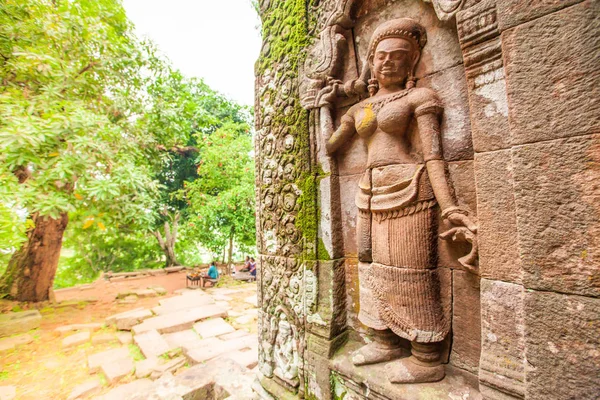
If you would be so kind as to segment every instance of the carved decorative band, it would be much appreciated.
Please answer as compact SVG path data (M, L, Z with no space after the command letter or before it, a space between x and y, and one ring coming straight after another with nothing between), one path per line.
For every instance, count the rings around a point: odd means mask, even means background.
M524 367L521 361L505 355L499 356L483 353L481 359L479 377L480 382L485 385L496 389L507 394L520 398L524 398Z
M499 34L496 10L494 5L491 6L457 23L458 33L463 50L468 47L487 40Z

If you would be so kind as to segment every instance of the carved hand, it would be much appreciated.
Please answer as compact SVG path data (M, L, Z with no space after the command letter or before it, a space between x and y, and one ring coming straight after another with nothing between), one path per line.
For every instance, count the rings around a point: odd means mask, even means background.
M477 226L462 210L459 212L449 212L446 218L450 223L456 226L440 234L441 239L456 242L468 242L472 245L470 252L466 255L458 259L459 263L468 271L474 273L478 273L478 265L477 267L478 255Z
M338 96L338 91L341 84L342 86L342 81L330 79L328 85L321 89L317 95L316 101L317 107L322 107L324 106L331 107L335 101Z

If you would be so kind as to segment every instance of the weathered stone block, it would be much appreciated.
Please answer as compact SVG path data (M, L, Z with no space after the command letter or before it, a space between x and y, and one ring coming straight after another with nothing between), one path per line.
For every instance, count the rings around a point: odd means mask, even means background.
M344 248L344 253L345 257L356 257L358 252L357 249L356 229L357 225L357 214L358 210L355 203L355 197L358 190L358 183L363 173L356 175L340 176L339 180L341 197L341 219L343 228L342 233Z
M523 281L525 286L534 289L595 296L600 296L600 274L598 268L600 257L600 213L597 208L600 195L600 134L582 137L565 139L516 147L513 151L515 193L519 246L524 273Z
M118 330L131 330L135 325L139 324L146 319L154 316L150 310L140 310L138 311L133 311L117 317L115 319L115 324Z
M38 310L29 310L31 311L13 312L5 314L0 314L0 337L9 336L19 333L23 333L39 327L42 317Z
M102 323L90 323L86 324L74 324L57 327L54 331L60 335L69 333L80 330L91 331L91 332L96 331L102 328Z
M120 380L133 372L134 368L133 358L125 358L114 362L107 362L103 363L100 367L102 372L105 376L107 380L110 384L114 384Z
M98 379L94 378L78 385L73 389L67 400L73 400L81 398L86 398L98 392L102 389L102 385ZM1 396L0 399L4 399Z
M583 0L546 0L542 1L536 0L503 0L501 1L496 1L496 5L498 14L499 26L502 31L512 27L540 17L577 3Z
M426 87L435 90L443 105L444 109L441 121L442 143L444 158L448 161L468 160L473 159L473 148L471 136L470 116L469 111L467 86L465 76L464 68L461 64L444 70L433 75L422 78L418 83L417 87Z
M112 342L117 340L116 336L112 333L99 333L101 334L97 334L92 337L92 344L94 345Z
M157 315L162 315L182 310L198 307L214 304L214 299L210 296L200 291L185 291L180 295L165 299L159 300L159 306L153 308L152 311Z
M92 373L98 370L101 365L108 362L118 362L119 360L126 359L131 357L129 351L128 347L122 347L109 350L94 354L88 357L88 367L90 372Z
M578 136L600 132L600 72L597 55L600 51L600 42L597 37L600 26L600 4L596 1L587 1L506 31L502 35L502 43L508 95L510 131L513 145L566 137Z
M525 338L527 361L530 366L526 373L526 398L533 400L560 399L575 399L588 400L597 399L600 392L600 299L546 292L528 291L525 296Z
M521 262L519 257L517 227L514 193L514 185L512 160L510 149L494 152L475 154L475 176L477 192L479 260L480 272L483 278L502 280L510 282L520 283L522 275Z
M90 340L90 332L86 331L82 332L81 332L65 337L62 342L62 347L65 348L73 347L87 342Z
M195 324L193 329L203 338L215 337L221 335L234 332L235 330L231 325L226 322L221 318L215 318L204 321Z
M305 287L307 291L316 301L312 302L312 309L307 310L308 331L309 330L327 338L331 338L342 332L346 327L346 311L344 302L345 294L344 267L343 260L333 260L331 261L318 261L310 280L305 278Z
M195 322L208 318L227 317L227 311L222 308L215 305L207 305L201 307L181 310L169 314L161 315L144 320L141 324L135 326L131 329L136 335L151 330L156 330L160 333L168 333L175 332L191 328Z
M477 196L475 192L475 183L472 159L464 161L455 161L447 163L450 180L454 189L457 201L460 206L468 210L473 219L476 220L477 212ZM453 268L462 268L461 264L458 262L458 258L462 257L470 251L471 246L466 243L452 242L438 238L438 265ZM450 224L440 221L439 230L440 233L451 228Z
M194 330L190 329L172 333L169 333L162 335L172 349L177 348L186 348L193 347L197 345L202 341L200 337Z
M480 284L478 276L464 271L454 270L452 282L453 287L452 296L453 302L452 311L453 309L452 332L453 336L452 351L450 358L453 365L460 368L476 374L478 373L481 348L481 326L480 303Z
M519 285L498 281L482 279L480 288L481 298L481 352L479 376L481 392L502 393L489 398L501 399L504 394L518 398L523 398L525 390L525 341L524 334L525 330L524 311L524 288Z
M99 398L99 400L128 400L135 397L139 393L144 393L146 396L148 392L152 390L153 386L153 381L149 379L139 379L134 381L117 387L111 390L107 393ZM148 396L143 398L148 399Z

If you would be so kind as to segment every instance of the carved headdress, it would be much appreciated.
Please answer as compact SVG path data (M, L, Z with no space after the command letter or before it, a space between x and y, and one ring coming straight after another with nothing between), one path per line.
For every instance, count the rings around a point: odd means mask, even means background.
M424 27L413 19L405 18L400 18L385 22L378 26L371 38L368 54L368 59L374 55L377 45L383 40L389 38L402 38L412 42L415 46L415 48L421 50L425 45L427 41L426 32Z

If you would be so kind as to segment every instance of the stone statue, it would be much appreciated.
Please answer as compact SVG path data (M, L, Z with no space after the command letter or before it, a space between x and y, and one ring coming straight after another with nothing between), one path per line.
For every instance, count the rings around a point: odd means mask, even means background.
M477 230L467 211L457 206L445 173L440 132L441 103L435 92L427 88L416 88L414 74L426 37L425 29L414 20L403 18L385 22L375 30L368 49L367 62L371 77L368 81L369 97L351 107L342 118L339 128L334 133L331 121L324 131L327 153L333 154L356 133L366 142L368 151L368 166L360 181L356 201L358 212L357 228L360 290L360 321L373 330L373 341L359 349L353 356L354 365L360 365L384 362L401 358L405 351L400 345L399 336L411 341L411 356L386 364L388 379L394 383L435 382L446 376L440 358L440 343L448 333L450 325L442 310L437 262L437 215L439 206L442 218L454 226L451 230L442 234L441 238L470 241L476 247L475 235ZM320 107L331 112L330 105L342 89L340 81L332 81L317 96ZM409 126L414 119L417 123L421 150L418 154L408 134ZM475 248L468 259L472 261Z

